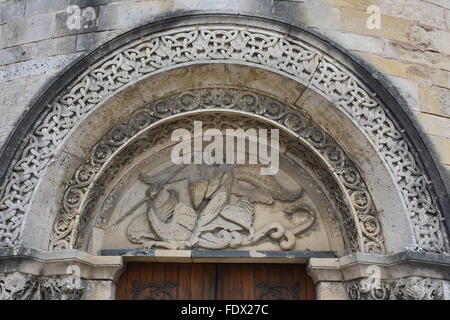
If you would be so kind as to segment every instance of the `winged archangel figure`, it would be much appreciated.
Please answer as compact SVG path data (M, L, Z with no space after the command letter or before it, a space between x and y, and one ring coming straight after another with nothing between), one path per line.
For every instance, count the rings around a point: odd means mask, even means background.
M157 177L141 175L141 180L148 185L144 202L146 206L146 214L151 232L138 231L139 217L135 218L128 227L128 237L132 242L141 244L145 248L159 247L169 249L187 249L194 248L217 249L232 248L254 244L269 238L279 244L282 249L289 250L294 247L297 235L307 230L313 225L315 218L314 213L306 206L296 205L290 209L283 212L292 218L292 228L287 229L277 222L270 223L257 230L254 229L255 203L270 204L276 200L288 202L292 202L301 197L304 191L292 192L284 190L272 176L259 176L259 168L246 165L242 166L214 166L190 165L189 171L184 165ZM299 221L293 216L303 212L304 218Z

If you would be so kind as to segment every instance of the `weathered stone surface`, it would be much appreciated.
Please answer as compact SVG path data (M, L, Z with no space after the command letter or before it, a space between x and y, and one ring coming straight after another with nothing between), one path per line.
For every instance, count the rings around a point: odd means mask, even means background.
M244 0L240 1L230 0L218 1L202 0L144 1L122 0L11 0L0 2L0 116L0 146L11 131L15 122L27 109L31 101L41 94L43 86L58 75L61 69L81 56L77 52L94 50L106 41L135 27L160 18L166 14L191 10L224 10L243 13L256 13L310 27L355 53L360 58L372 64L375 71L388 76L383 85L389 88L393 87L405 101L404 108L413 111L432 143L440 161L450 177L450 105L449 82L450 60L450 5L448 0L310 0L300 1ZM247 74L234 83L232 78L237 74L232 71L221 74L223 81L212 74L202 75L204 83L218 85L222 82L267 92L292 105L298 99L298 105L306 110L316 109L314 116L321 117L320 112L329 112L321 120L330 119L329 105L302 106L304 88L289 85L285 82L278 82L267 76L270 72L265 70ZM439 279L447 277L444 272L431 272L411 266L391 267L392 274L403 274L394 280L407 279L416 272L427 281L405 280L399 292L399 297L408 299L427 296L417 291L417 287L431 288L427 277ZM177 91L177 81L186 85L196 74L180 68L180 72L173 79L177 80L158 83L147 82L147 87L141 87L137 92L149 101L155 97L155 91L167 93ZM66 8L68 4L84 7L93 7L99 19L94 24L78 29L68 29ZM114 286L112 281L89 281L87 293L91 299L109 299L113 297ZM323 281L318 284L318 298L347 298L343 284ZM381 5L382 13L382 30L369 30L366 25L368 15L365 9L372 4ZM103 115L105 120L99 127L107 126L109 121L133 109L130 105L120 111L120 106L125 104L128 96L114 104L118 110L110 113L110 117ZM406 225L395 220L389 220L383 227L393 233L401 232ZM374 159L367 159L366 163L360 166L368 176L374 176L377 172L368 170ZM75 146L65 150L80 154L89 153L87 147ZM370 188L379 184L372 192L381 188L385 181L381 178L368 184ZM362 150L355 150L356 142L352 148L347 144L349 150L359 154L354 158L365 159ZM443 280L445 298L450 298L450 284ZM330 90L341 90L342 81L331 82ZM383 220L390 213L381 206L380 216ZM83 90L90 87L80 86L80 90L72 97L84 96ZM391 135L381 142L388 145L394 141ZM62 167L68 172L79 163ZM56 201L57 193L47 197L49 201ZM397 194L396 188L385 188L392 194ZM77 113L81 108L75 99L74 105ZM56 135L46 135L46 141L51 141ZM387 238L389 242L397 238L394 234ZM341 128L331 128L331 132L337 133ZM343 128L351 136L350 126ZM48 179L48 183L56 184L56 179ZM344 272L345 276L356 275L352 272ZM359 86L353 93L358 97ZM398 207L403 206L403 202L398 200ZM108 82L102 80L101 84L107 86ZM47 266L41 270L54 270ZM105 68L100 74L111 71ZM429 264L435 266L439 265L436 261ZM262 28L272 29L261 23ZM67 104L73 103L69 96ZM50 213L43 211L42 217ZM94 264L98 269L102 263ZM343 281L333 277L332 281ZM306 240L312 236L307 233ZM115 83L111 77L107 80ZM166 90L160 90L163 85Z
M122 2L100 7L98 25L98 30L107 30L127 27L130 28L143 24L157 14L162 14L169 11L171 9L175 9L169 1L158 0L156 1L126 3ZM191 3L192 8L195 8L195 3Z
M413 44L406 44L402 42L396 41L390 41L386 50L383 55L387 58L391 58L403 61L408 61L420 64L428 65L433 67L442 69L446 70L450 70L450 60L447 54L438 52L434 50L429 50L425 47L417 46Z
M26 1L8 0L0 3L0 25L4 23L19 19L20 19L24 16L25 10Z
M60 55L52 57L42 58L35 59L27 61L0 67L0 82L4 82L16 79L27 78L32 76L36 76L55 73L60 71L70 63L83 54L81 53L69 53L71 54Z
M105 31L103 32L89 33L85 34L81 34L77 35L76 51L90 51L98 47L107 41L110 40L121 33L118 31Z
M90 7L86 8L77 8L66 11L57 12L55 16L55 26L53 36L58 37L69 35L88 33L94 32L98 30L99 14L99 7Z
M391 39L406 42L410 42L408 37L410 30L411 22L405 19L399 18L395 18L388 16L383 16L381 22L381 29L369 29L367 26L367 20L369 16L365 10L361 10L346 8L341 8L341 30L345 32L352 33L370 35L378 37Z
M450 54L450 45L448 39L449 35L449 31L436 30L428 28L422 26L414 25L411 29L409 36L410 42L417 47L424 50L429 50L441 52L446 54Z
M430 135L430 138L434 145L439 156L441 163L445 164L446 165L450 165L450 138L448 138L437 136Z
M449 71L441 70L433 70L432 74L431 75L431 80L434 85L439 86L445 88L450 88L450 73Z
M404 98L407 104L406 106L409 110L414 111L420 111L419 92L418 85L417 81L409 79L399 77L395 76L388 76L394 87L401 92L402 97Z
M383 14L407 19L425 25L441 29L445 29L445 12L444 8L419 0L380 0L379 3Z
M2 50L0 50L0 64L5 65L19 62L41 57L46 58L52 56L68 53L75 52L76 40L77 40L75 36L67 36L69 37L64 37L45 40L16 46Z
M450 116L450 89L437 87L436 86L422 85L420 88L420 109L425 112L440 115Z
M362 54L368 61L374 65L376 69L384 73L399 77L405 78L420 79L427 79L429 76L429 67L417 64L405 62L395 59L388 59L381 57L377 55L369 54Z
M319 282L316 287L317 297L315 297L319 300L348 300L348 296L345 290L345 287L343 283L337 282Z
M336 42L347 49L359 52L366 52L382 56L384 55L387 49L386 41L382 39L375 37L350 33L346 33L335 30L321 29L320 27L317 31Z
M2 115L0 118L0 128L10 127L14 125L17 120L20 116L23 110L20 109L13 106L4 106L0 105L0 114Z
M55 75L41 75L43 76L38 76L26 78L22 78L2 83L2 87L4 90L0 96L0 105L5 106L14 106L17 110L18 113L25 111L26 106L28 106L32 98L39 94L39 90L41 90L45 84L52 79ZM27 88L27 90L23 89Z
M427 2L435 4L440 6L446 8L450 9L450 3L446 0L427 0Z
M73 1L67 0L26 0L27 4L25 14L25 16L32 16L51 12L62 11L66 10L66 7Z
M423 113L418 113L420 114L415 113L420 123L423 127L426 133L430 133L428 134L433 135L450 138L450 131L449 118L441 117L434 115Z
M52 34L54 23L54 14L47 14L45 15L41 15L29 17L11 22L0 26L0 48L5 48L24 43L48 39L52 36Z
M297 19L302 22L302 24L315 28L326 29L324 30L330 29L332 30L337 28L339 26L341 19L341 11L337 8L325 6L323 5L323 1L308 1L310 2L295 4L287 2L279 2L278 6L284 5L284 10L278 9L282 12L287 12L292 19ZM317 17L327 17L323 19Z
M4 125L0 127L0 145L2 145L6 140L8 136L14 128L14 126L6 125Z
M85 290L85 294L83 298L85 300L113 300L115 297L115 288L116 284L112 281L100 280L93 281L88 281Z
M367 0L363 1L357 0L326 0L326 4L327 3L334 6L339 7L349 8L361 10L366 10L368 6L373 5L379 4L379 0Z

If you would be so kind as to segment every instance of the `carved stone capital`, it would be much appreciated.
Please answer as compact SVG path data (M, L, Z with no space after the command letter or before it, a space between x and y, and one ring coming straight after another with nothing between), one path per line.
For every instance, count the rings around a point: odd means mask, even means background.
M397 280L379 280L372 278L365 278L352 281L347 283L346 286L347 292L351 300L443 300L444 294L443 281L429 278L411 277Z
M277 32L268 32L269 28L238 26L234 23L200 23L193 26L180 27L142 36L111 52L107 52L68 86L59 92L32 129L10 165L0 196L0 245L7 247L20 244L22 224L28 213L29 204L45 170L65 140L66 136L78 126L84 118L110 96L116 94L127 85L172 68L202 63L234 63L238 61L243 64L271 70L313 88L342 110L356 123L378 150L379 154L391 171L395 183L408 209L407 216L412 227L416 244L426 252L447 252L446 237L442 227L442 218L434 199L434 191L431 183L427 183L426 175L421 166L420 154L410 142L401 125L375 97L374 93L361 83L358 78L332 57L300 39ZM366 228L371 239L378 235L379 225L373 216L366 216L364 220L358 222ZM64 240L71 233L71 220L60 220L55 227L59 237ZM352 195L358 203L366 200L364 195L358 192ZM349 179L353 179L354 173L345 173ZM89 173L85 171L81 176L86 179ZM374 244L365 244L370 250Z
M412 278L407 278L398 280L393 287L393 293L398 300L440 300L443 298L444 294L443 284L441 280L437 280L428 278L410 277Z
M49 277L37 277L17 272L0 275L0 300L80 300L84 294L85 288L85 283L79 279L77 279L73 276Z
M371 278L363 278L365 279L360 279L347 283L346 288L349 296L351 300L388 300L390 296L391 290L391 286L389 282L382 280L378 280Z

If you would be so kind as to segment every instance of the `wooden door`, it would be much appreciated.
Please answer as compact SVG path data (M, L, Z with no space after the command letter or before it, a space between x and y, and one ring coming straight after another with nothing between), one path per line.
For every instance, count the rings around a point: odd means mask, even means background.
M117 299L130 300L169 300L174 299L181 300L185 299L200 300L275 300L279 299L288 300L315 300L315 292L314 285L309 277L307 277L304 265L291 264L287 265L279 264L187 264L165 263L129 263L127 271L119 280L117 288Z
M221 300L231 300L235 299L240 300L311 300L315 299L315 290L313 282L306 274L305 265L289 264L218 264L217 271L216 299Z

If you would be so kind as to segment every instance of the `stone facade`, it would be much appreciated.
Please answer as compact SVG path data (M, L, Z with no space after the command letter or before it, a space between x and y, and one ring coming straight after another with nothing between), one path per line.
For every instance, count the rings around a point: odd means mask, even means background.
M197 261L190 249L239 250L242 263L259 258L276 261L277 251L293 251L292 259L308 263L309 273L316 283L318 299L431 300L449 299L450 261L448 253L450 162L450 4L446 1L394 0L221 1L207 1L9 0L0 2L0 142L3 159L0 197L2 264L0 271L0 299L113 299L115 278L127 256L143 255L153 261ZM283 133L281 148L285 157L279 177L257 180L249 168L224 168L206 173L193 165L166 178L172 169L167 167L167 132L197 120L222 128L234 122L244 126L279 128ZM82 281L76 283L61 266L63 261L81 261ZM381 13L380 28L368 26L370 6ZM257 188L263 193L256 194L238 187L238 181ZM45 275L33 259L37 257L51 269ZM381 273L375 280L368 276L369 265ZM133 206L141 202L158 208L153 211ZM339 258L319 257L321 252L333 252ZM183 197L193 199L189 207L184 206ZM180 184L180 175L189 181L187 187ZM305 251L313 254L299 258L295 255ZM13 268L16 260L21 261L21 269ZM302 172L304 177L295 177L294 172ZM23 142L13 140L23 134Z
M109 40L122 33L155 20L177 10L202 10L206 12L221 10L243 13L257 13L284 17L308 27L329 38L374 66L381 74L386 75L402 97L407 101L407 106L436 149L436 154L446 173L450 172L450 135L448 121L450 114L449 97L450 77L450 50L448 46L450 6L446 1L393 0L365 1L341 0L276 1L223 1L219 8L210 1L161 1L76 1L58 0L49 2L41 0L19 1L10 0L0 2L0 34L2 34L0 46L0 79L3 89L0 104L2 112L0 140L4 142L17 121L47 85L53 81L64 68ZM78 5L81 9L92 6L98 16L95 24L85 21L86 28L70 30L65 21L70 15L66 11L68 5ZM373 4L380 5L382 16L382 29L372 31L366 27L367 7ZM316 19L317 15L326 15L327 19Z

